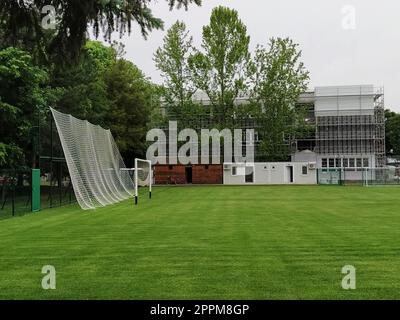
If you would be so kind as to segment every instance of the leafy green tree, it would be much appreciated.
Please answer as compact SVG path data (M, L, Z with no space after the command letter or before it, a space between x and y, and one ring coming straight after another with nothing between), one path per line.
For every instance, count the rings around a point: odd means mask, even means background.
M160 71L164 81L161 93L163 98L163 106L167 113L169 120L177 120L179 129L196 126L196 123L199 119L201 114L204 113L204 107L193 101L192 97L197 90L193 80L192 72L189 66L189 57L194 53L193 40L186 29L186 25L182 22L177 21L168 31L162 47L158 48L155 54L154 59L157 67Z
M158 48L155 54L154 59L157 68L159 69L164 80L164 85L165 89L164 96L167 104L179 109L173 111L179 111L192 101L192 97L196 90L197 90L193 83L191 71L188 64L188 58L193 52L193 39L189 34L184 23L177 21L167 32L167 34L164 39L164 43L162 47Z
M131 32L133 22L138 24L142 34L145 38L153 29L163 29L163 21L153 15L149 7L151 0L34 0L17 1L13 0L1 0L0 5L0 21L4 22L4 31L5 39L9 45L17 46L21 40L33 42L37 44L41 43L47 32L42 28L42 19L46 17L41 12L45 6L52 5L56 10L57 17L56 30L48 47L49 51L59 53L58 57L76 57L85 43L89 26L93 26L94 35L98 36L100 31L104 30L106 39L110 40L111 34L115 31L119 31L121 35ZM184 6L187 10L189 4L194 3L201 6L201 0L167 0L171 8Z
M108 111L109 103L105 81L105 74L116 62L117 58L117 54L114 48L106 46L97 41L88 41L84 47L78 63L73 66L57 68L53 69L53 75L52 84L56 87L60 87L64 88L64 92L57 106L59 110L87 120L97 124L104 125L103 118Z
M235 99L246 91L248 86L247 79L247 71L248 63L250 58L249 47L250 38L247 34L247 29L243 22L239 19L237 11L221 6L213 9L209 24L203 28L203 37L202 46L203 52L198 51L190 57L189 61L196 87L207 93L213 107L213 113L218 123L223 126L232 126L234 114L234 105Z
M165 109L163 99L164 92L164 88L161 85L153 84L152 85L151 101L150 120L148 124L148 128L159 128L164 127L168 124L168 119L166 115L165 114Z
M57 109L61 111L102 126L111 130L122 153L128 161L136 156L144 157L146 148L145 143L148 124L155 115L159 105L159 89L150 82L134 64L122 58L124 51L123 46L116 44L108 47L97 41L88 41L84 47L83 52L79 59L79 63L73 67L55 69L53 86L64 88L64 93L57 104Z
M11 168L35 165L35 160L32 148L33 130L37 118L43 116L46 112L46 108L57 99L58 93L48 87L48 73L33 64L32 56L28 53L19 49L10 47L0 51L0 166Z
M387 109L385 112L386 124L385 122L386 132L386 151L387 153L392 155L399 156L400 154L400 114L389 110Z
M105 76L105 80L107 91L107 96L110 103L108 111L104 119L105 124L112 132L121 152L128 163L136 157L141 157L145 156L146 150L146 135L152 111L159 102L153 97L157 95L157 89L132 62L120 58L107 72Z
M272 38L269 43L268 48L258 46L256 50L253 62L253 77L252 75L253 86L251 97L252 104L255 106L258 131L260 137L262 141L260 149L265 156L267 161L273 161L286 160L290 154L289 141L303 128L304 124L305 110L301 108L296 108L296 104L301 93L306 91L309 78L309 73L304 66L303 62L300 61L301 55L297 45L290 39Z

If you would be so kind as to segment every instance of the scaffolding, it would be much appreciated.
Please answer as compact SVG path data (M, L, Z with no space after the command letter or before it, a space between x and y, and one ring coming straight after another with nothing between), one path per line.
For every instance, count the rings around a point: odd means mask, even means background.
M316 153L320 155L328 155L339 158L349 155L371 155L375 157L375 167L379 168L384 167L386 163L385 154L385 128L384 105L384 95L383 88L375 89L371 92L362 91L364 87L360 86L359 94L351 93L344 94L338 91L336 95L320 95L319 97L331 103L336 101L336 107L334 104L330 109L316 111ZM371 108L369 106L368 99L372 99ZM354 105L354 101L359 101L359 106Z
M306 109L304 132L294 136L282 136L282 143L292 154L306 150L309 150L316 153L317 157L338 158L348 158L352 156L363 159L367 157L375 160L369 162L369 166L379 168L386 166L385 146L384 88L375 88L371 85L357 86L319 87L312 91L306 92L301 95L296 107ZM209 102L202 99L195 102L203 105L196 114L181 112L164 112L169 121L178 121L178 127L195 129L198 133L202 128L219 128L219 121L220 115L211 109ZM230 127L240 129L255 129L255 161L265 161L266 156L260 147L262 142L258 135L260 127L253 118L242 115L231 117ZM244 105L248 100L242 96L234 105ZM322 100L322 108L318 105ZM166 123L162 129L167 129ZM243 155L245 146L243 145Z

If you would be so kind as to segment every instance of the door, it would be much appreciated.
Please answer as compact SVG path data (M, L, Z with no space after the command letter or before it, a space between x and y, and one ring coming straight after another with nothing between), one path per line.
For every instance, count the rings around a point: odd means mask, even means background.
M189 166L185 168L185 172L186 182L188 184L192 184L192 168L193 167Z
M293 175L293 166L287 166L286 169L287 173L286 171L286 179L287 179L286 183L292 183L294 182Z
M245 183L254 183L254 167L246 167L245 170Z

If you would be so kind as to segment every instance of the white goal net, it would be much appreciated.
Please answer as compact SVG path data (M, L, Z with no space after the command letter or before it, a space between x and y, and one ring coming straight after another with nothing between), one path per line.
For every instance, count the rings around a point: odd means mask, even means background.
M70 115L61 113L53 109L51 109L57 128L67 163L76 198L81 208L85 210L89 209L93 209L116 203L127 199L133 196L135 189L133 180L130 172L125 165L110 130L106 130L99 126L94 125L86 121L75 118Z

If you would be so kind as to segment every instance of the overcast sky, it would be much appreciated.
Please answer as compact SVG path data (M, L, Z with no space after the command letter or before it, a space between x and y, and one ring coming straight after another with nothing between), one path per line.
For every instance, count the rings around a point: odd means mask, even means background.
M193 37L196 47L201 44L202 27L208 23L212 9L216 6L221 5L237 9L240 17L247 26L251 41L251 50L258 44L266 44L270 37L290 37L299 44L303 52L303 60L311 75L310 89L314 86L360 84L372 84L385 87L385 98L386 106L400 112L400 0L328 0L281 0L277 1L267 0L203 0L202 7L191 6L188 11L180 10L169 11L165 0L158 0L151 6L154 14L165 21L165 31L153 31L145 41L135 27L133 34L120 40L126 45L126 58L132 61L140 68L155 82L161 83L161 77L153 62L153 54L160 45L167 29L178 19L185 22ZM353 29L351 9L343 9L347 6L353 6L355 10L355 29Z

